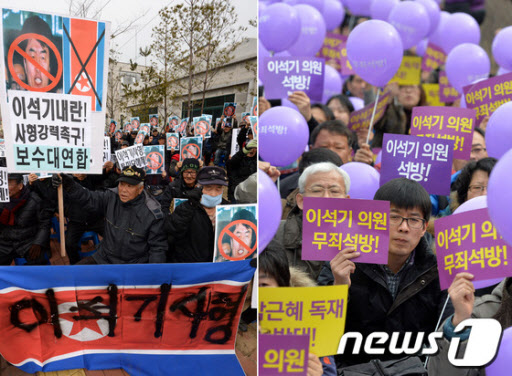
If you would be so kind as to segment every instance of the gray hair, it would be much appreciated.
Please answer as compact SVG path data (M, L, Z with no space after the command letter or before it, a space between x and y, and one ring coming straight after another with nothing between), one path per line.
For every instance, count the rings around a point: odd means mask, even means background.
M316 163L306 168L300 176L298 183L300 193L303 194L305 191L306 182L308 177L317 173L328 173L334 171L338 173L342 178L344 182L345 186L345 190L347 195L349 194L351 182L348 173L334 164L330 162L319 162L321 163Z

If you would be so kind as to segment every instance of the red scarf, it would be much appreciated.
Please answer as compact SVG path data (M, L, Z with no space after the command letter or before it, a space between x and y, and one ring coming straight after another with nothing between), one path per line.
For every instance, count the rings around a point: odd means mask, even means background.
M15 221L15 215L16 211L25 205L30 194L30 192L25 186L21 192L18 198L11 198L9 203L5 204L1 210L0 215L0 224L6 225L13 226Z

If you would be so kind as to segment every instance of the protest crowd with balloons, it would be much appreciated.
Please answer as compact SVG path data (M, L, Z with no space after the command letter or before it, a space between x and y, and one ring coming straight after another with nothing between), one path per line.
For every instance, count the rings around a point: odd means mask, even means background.
M260 167L258 184L260 225L260 287L293 287L282 295L267 288L259 288L261 334L306 334L310 337L307 375L375 374L378 367L392 374L467 375L507 375L511 366L512 328L510 245L512 241L512 198L507 193L512 163L512 103L512 26L498 24L490 52L481 47L481 25L485 16L484 1L390 0L259 0L259 97ZM343 327L353 329L366 320L368 326L392 336L394 332L442 331L444 337L437 353L424 357L417 348L416 372L406 373L405 354L382 349L373 356L353 357L340 352ZM455 367L447 351L454 337L467 342L471 330L456 326L469 317L494 318L501 324L503 335L497 356ZM292 288L340 283L348 286L344 318L323 335L321 325L315 323L318 302L306 300L307 291ZM389 217L389 259L378 261L377 245L360 241L376 235L360 228L345 236L347 218L354 222L378 212L379 198L391 202L391 212L379 213ZM285 316L292 316L292 298L310 308L303 324L288 323ZM393 264L398 248L417 234L418 238L396 269ZM273 367L269 350L260 337L260 371ZM273 322L271 303L288 307L280 325ZM429 263L420 249L423 245L434 261L428 272L413 274ZM414 314L400 322L395 313L401 310ZM353 316L362 301L370 313L362 310L361 317ZM376 294L371 284L378 279L383 290ZM413 302L424 305L419 312L407 307ZM336 347L320 347L336 336ZM491 73L491 58L499 66L496 74ZM401 200L405 191L411 196L397 204L394 199ZM315 287L318 297L324 287ZM302 282L294 283L299 273ZM429 208L428 214L418 209Z

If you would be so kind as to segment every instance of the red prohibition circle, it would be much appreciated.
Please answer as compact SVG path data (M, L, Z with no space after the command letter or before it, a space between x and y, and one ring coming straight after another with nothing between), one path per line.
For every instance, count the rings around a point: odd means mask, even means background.
M257 103L253 108L252 112L252 116L256 116L258 115L257 112Z
M135 140L135 144L142 144L144 140L145 136L143 133L139 133L136 138Z
M255 224L247 220L236 220L232 222L225 226L222 230L219 235L218 242L217 246L220 254L228 260L234 261L238 261L249 258L254 252L257 248L257 238L255 243L253 247L251 248L235 236L228 228L238 225L236 224L245 224L250 226L254 231L254 235L257 237L257 228ZM243 246L242 247L249 251L249 254L242 258L238 257L233 257L226 255L222 247L222 240L225 233Z
M159 170L162 165L162 159L163 161L162 155L158 152L150 152L146 157L146 167L151 170ZM154 161L152 162L158 161L158 165L156 168L150 167L150 165L149 161Z
M195 126L195 131L197 135L205 136L208 132L209 128L209 124L205 121L201 120L202 121L198 121Z
M235 107L231 105L224 107L224 116L228 117L232 117L235 112Z
M182 161L184 159L183 156L185 151L189 153L191 155L190 158L199 158L200 152L198 145L194 144L188 144L184 146L182 151L181 153L182 157Z
M8 56L8 64L9 70L13 78L20 86L29 91L47 92L53 89L58 83L62 75L63 68L61 55L54 43L44 36L34 33L27 33L19 36L13 41L9 49ZM27 55L19 46L21 42L28 39L38 39L45 43L54 53L56 57L58 67L56 77L54 77L37 63L34 59ZM50 79L51 83L43 88L34 88L23 82L17 75L14 70L13 58L14 56L14 51L16 51L26 59L30 61L34 65L47 77Z
M174 136L168 138L168 142L167 144L168 148L176 148L178 145L178 141L176 137Z
M253 125L253 131L256 136L257 136L258 130L258 122L255 122Z

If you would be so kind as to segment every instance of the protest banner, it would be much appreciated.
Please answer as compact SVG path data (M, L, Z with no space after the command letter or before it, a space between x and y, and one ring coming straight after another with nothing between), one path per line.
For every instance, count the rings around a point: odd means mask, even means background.
M479 126L484 117L492 115L502 104L509 102L512 98L512 73L508 73L506 74L490 78L476 83L476 84L465 86L463 90L467 108L476 109L476 125Z
M256 116L250 116L249 118L254 138L257 138L258 134L258 117ZM279 126L277 132L285 132L285 134L287 130L286 127L283 131ZM277 134L281 134L283 133L279 133Z
M159 115L157 114L150 114L149 117L149 122L151 129L156 128L157 128L159 124L158 117L159 119Z
M203 142L202 137L182 137L180 140L180 162L187 158L202 159L202 148Z
M341 45L341 73L343 76L347 76L354 75L355 73L351 64L348 59L346 46L348 37L346 36L342 36L343 41Z
M475 110L463 108L449 107L431 107L424 106L420 107L414 107L412 111L411 128L411 136L418 136L454 140L454 145L453 158L467 160L469 160L472 146L472 137L475 121Z
M259 322L262 333L284 335L308 335L310 339L309 351L314 353L318 356L324 356L336 354L340 340L344 333L348 298L348 285L338 285L336 286L294 287L259 288Z
M183 137L186 137L187 133L188 121L188 119L182 119L179 126L178 127L176 131L176 132L181 133L179 134Z
M439 73L439 97L442 102L447 103L452 103L461 97L457 91L449 82L445 71L441 70Z
M239 375L243 373L235 354L234 347L238 324L247 289L255 270L247 260L235 263L117 265L53 266L50 274L47 266L31 266L29 279L24 268L2 267L0 286L0 351L6 360L28 373L83 368L94 370L122 368L131 375L166 375L171 368L175 374L198 375L218 367L218 375Z
M322 99L324 84L325 62L322 58L306 57L271 57L264 59L264 66L262 72L262 80L265 84L265 98L274 99L286 98L295 91L304 91L312 101L321 101Z
M255 95L253 98L253 100L251 114L251 116L258 116L258 99Z
M392 134L384 134L383 141L380 182L380 186L393 179L403 177L416 181L424 187L429 194L445 195L449 195L454 144L454 140L433 139L415 136Z
M0 157L5 157L5 141L4 139L0 139Z
M146 174L153 175L158 174L162 174L165 170L165 145L154 145L150 146L144 146L145 160L145 168Z
M180 144L180 138L179 133L167 133L166 136L166 142L167 150L171 150L176 151L174 150L179 150Z
M227 102L229 103L224 103L223 114L226 118L228 118L232 117L235 113L237 104L233 102Z
M199 136L203 138L203 139L207 138L211 138L211 118L210 118L206 116L201 116L199 117L194 117L193 120L193 124L194 136Z
M214 262L229 261L237 261L256 257L257 241L257 214L256 203L249 205L216 205L216 212L215 240L214 249Z
M349 121L348 128L354 132L361 128L365 129L369 129L371 119L373 110L375 106L375 102L372 102L364 107L360 110L352 112L350 115ZM388 105L390 104L392 98L390 93L385 93L384 95L380 96L378 101L373 124L377 123L383 117Z
M259 374L269 376L285 376L296 375L307 376L308 364L309 335L276 335L260 334L258 337L259 367Z
M145 155L144 150L142 145L133 145L133 146L121 149L115 151L116 157L119 164L121 170L128 166L132 166L135 165L136 167L143 168L145 167Z
M238 144L237 139L241 129L239 128L234 128L232 131L232 138L230 155L231 157L237 153L240 149L240 145Z
M135 139L134 142L135 145L142 145L146 136L148 136L148 132L147 134L145 130L139 130Z
M490 219L487 208L483 208L436 219L435 223L436 243L436 253L441 289L447 289L453 281L457 273L468 272L474 275L473 281L480 281L508 277L512 276L512 261L508 245L498 233Z
M422 84L422 87L425 93L426 97L426 101L428 106L445 106L445 104L439 100L439 84Z
M111 135L114 134L115 131L117 126L117 122L115 120L111 120L109 128L109 132Z
M111 151L111 141L110 137L104 137L103 152L103 163L110 161Z
M131 131L138 131L140 126L140 121L139 117L132 117L131 119L130 117Z
M347 37L342 35L329 32L327 32L323 44L321 48L317 54L318 57L325 59L325 63L335 68L338 72L342 72L342 65L341 52L343 44L346 43Z
M248 112L243 112L242 115L242 121L243 121L248 124L249 122L249 116L250 116L252 115Z
M181 122L181 119L177 116L170 116L168 119L168 129L166 129L166 133L172 133L176 131Z
M8 187L8 175L7 168L5 167L0 167L0 202L4 203L5 202L10 202L9 190Z
M446 60L446 55L442 49L438 46L430 42L429 41L427 48L423 57L422 62L421 70L425 72L430 72L445 64Z
M2 8L0 42L0 72L7 74L0 84L0 98L6 144L6 156L8 169L12 172L59 171L82 173L102 173L102 143L91 143L92 139L100 140L105 128L105 105L110 28L108 23L21 10ZM48 56L44 61L33 57L29 50L40 46ZM25 80L17 76L20 69L25 69ZM25 141L16 140L16 136L25 137Z
M388 201L384 201L322 198L305 197L303 210L302 255L302 260L331 261L343 248L352 247L362 255L352 260L358 263L387 264L388 260L389 232L389 217L390 205Z
M397 72L390 82L395 82L399 85L420 85L421 77L421 57L413 56L404 56L402 60L401 64Z

